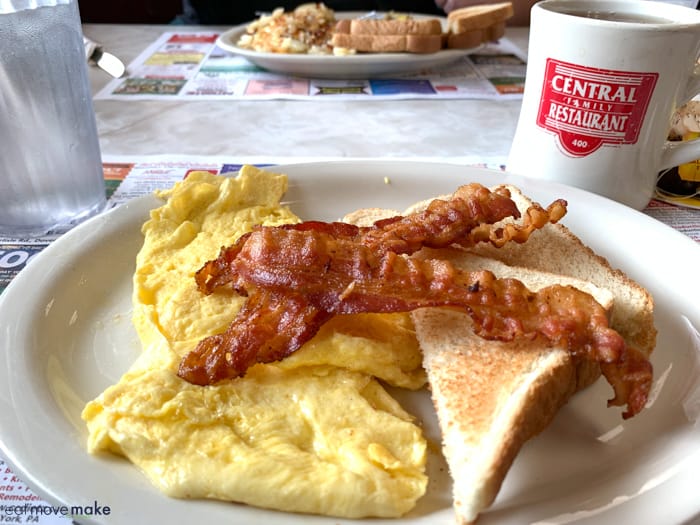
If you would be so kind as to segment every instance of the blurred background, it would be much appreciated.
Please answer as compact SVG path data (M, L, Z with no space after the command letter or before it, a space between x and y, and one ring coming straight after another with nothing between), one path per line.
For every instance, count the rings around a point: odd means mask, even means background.
M183 13L183 7L182 0L110 0L106 2L102 0L79 0L80 13L82 22L87 23L126 23L149 24L166 24L170 23Z

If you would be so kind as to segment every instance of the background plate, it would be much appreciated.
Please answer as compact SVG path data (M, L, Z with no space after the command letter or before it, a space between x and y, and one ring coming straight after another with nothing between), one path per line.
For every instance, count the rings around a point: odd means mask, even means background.
M356 208L379 206L401 209L418 200L454 190L460 184L473 181L489 184L509 181L543 204L561 196L569 201L569 213L563 221L589 245L650 290L655 297L658 344L653 358L656 380L652 404L638 416L623 423L618 409L604 408L611 390L604 380L574 397L544 433L529 442L516 460L492 509L481 517L479 525L538 523L650 524L683 522L700 511L694 474L700 466L700 363L700 357L685 319L700 327L700 280L696 278L700 247L688 238L641 213L580 190L491 171L455 165L393 161L350 161L291 165L275 168L291 177L287 202L302 218L333 220ZM16 473L44 499L68 505L109 505L112 515L87 517L82 523L148 524L171 523L357 524L352 520L288 514L221 502L173 500L161 495L136 468L123 459L109 455L91 456L85 452L86 429L79 416L84 404L117 380L139 354L139 344L131 323L131 281L136 253L142 242L140 227L159 200L151 196L140 198L82 224L45 249L13 281L0 298L0 449ZM434 453L429 457L430 486L416 508L402 520L372 520L372 523L453 524L450 481L441 456ZM428 439L440 440L427 392L401 396L406 408L422 418Z
M417 73L423 70L445 66L483 46L467 49L446 49L432 54L392 53L360 54L344 56L291 54L260 52L242 48L236 45L248 24L244 24L231 29L218 36L217 45L222 49L244 57L255 65L273 72L315 78L338 79L365 79L383 77L390 75ZM337 19L354 18L366 13L345 12L336 14ZM423 18L419 15L412 15L418 18Z

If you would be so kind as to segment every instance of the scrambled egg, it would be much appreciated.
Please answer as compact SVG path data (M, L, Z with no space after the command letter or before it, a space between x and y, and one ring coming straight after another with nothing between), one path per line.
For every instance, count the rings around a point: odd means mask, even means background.
M271 14L263 14L246 27L246 33L239 38L237 46L261 52L326 55L332 53L331 39L334 31L336 21L334 11L321 3L306 3L298 6L292 11L287 12L282 8L276 8Z
M226 289L205 297L196 288L193 273L255 224L276 225L300 220L279 203L287 187L287 177L246 166L235 179L198 172L159 195L166 201L143 226L144 240L134 276L133 320L144 351L118 383L87 404L82 415L88 426L88 450L92 453L107 451L127 457L167 496L186 498L215 498L281 510L355 518L371 516L398 517L410 510L426 490L426 442L411 416L385 391L377 378L393 385L415 389L425 385L420 352L407 314L340 316L324 326L314 339L290 357L278 363L253 366L244 377L205 387L195 386L176 376L179 360L205 336L224 331L245 299Z

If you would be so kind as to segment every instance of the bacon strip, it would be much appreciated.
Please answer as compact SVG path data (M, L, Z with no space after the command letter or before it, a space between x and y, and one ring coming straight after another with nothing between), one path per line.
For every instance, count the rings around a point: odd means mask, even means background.
M410 311L420 307L451 306L465 309L474 322L475 330L482 337L507 341L520 337L542 337L551 344L562 345L571 352L601 362L603 373L616 391L611 404L629 404L623 417L631 417L644 407L651 383L651 367L643 354L627 349L623 338L609 327L604 309L587 294L570 287L555 286L533 293L517 280L497 278L489 272L461 272L445 261L412 259L406 256L425 246L441 247L456 243L468 246L485 238L497 243L509 238L523 242L533 229L561 216L562 202L549 211L529 212L524 225L507 230L482 227L518 213L506 195L488 192L484 187L462 187L451 201L436 201L422 214L385 220L365 229L346 224L310 222L280 227L257 227L231 247L223 249L218 259L208 262L197 274L198 285L205 294L230 282L237 292L249 298L226 332L205 339L181 361L179 375L192 383L205 385L240 376L254 363L277 361L294 352L317 333L320 327L334 315L367 312L381 313Z
M537 205L530 207L520 224L493 225L507 218L520 218L520 213L506 188L498 188L493 192L479 184L470 184L459 187L449 200L434 199L424 211L405 217L399 216L378 221L373 226L361 228L347 223L327 223L312 221L272 228L259 227L239 238L233 246L222 248L218 258L208 262L198 271L195 278L200 290L207 294L228 283L234 283L234 289L246 296L245 281L236 285L236 271L232 265L247 242L256 242L256 249L266 250L272 258L279 242L271 237L280 230L312 231L316 234L327 234L337 241L348 241L354 244L361 244L377 255L384 253L411 254L424 247L441 248L455 244L465 247L472 246L480 242L489 242L496 246L501 246L510 241L524 243L532 232L550 222L558 222L566 212L566 201L556 200L546 210ZM304 239L298 248L293 248L287 256L296 258L302 255ZM282 271L287 265L287 260L278 258ZM261 242L250 238L265 236L265 240Z

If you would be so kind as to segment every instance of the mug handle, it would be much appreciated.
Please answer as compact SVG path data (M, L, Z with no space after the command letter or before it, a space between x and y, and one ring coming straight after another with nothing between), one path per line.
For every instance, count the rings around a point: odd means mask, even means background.
M692 162L700 159L700 138L687 141L666 141L662 155L661 162L661 169L663 170L675 167L685 163ZM700 64L697 64L686 88L684 95L681 99L684 103L688 101L696 95L700 93Z

